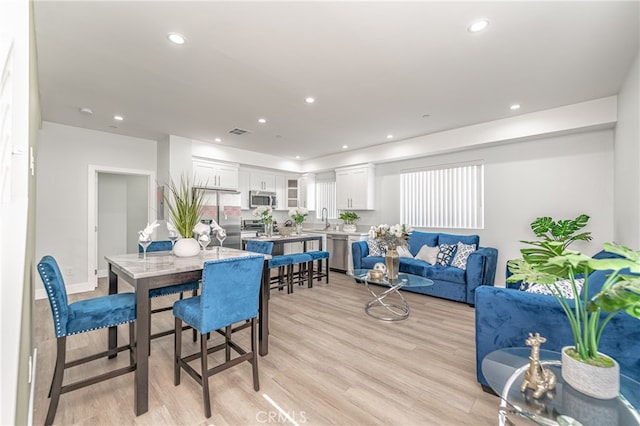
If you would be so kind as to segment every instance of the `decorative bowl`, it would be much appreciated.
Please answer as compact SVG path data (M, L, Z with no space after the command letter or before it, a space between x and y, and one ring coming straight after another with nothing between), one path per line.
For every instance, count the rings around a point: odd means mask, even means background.
M278 228L278 231L281 236L286 237L290 236L295 229L294 227L282 227Z

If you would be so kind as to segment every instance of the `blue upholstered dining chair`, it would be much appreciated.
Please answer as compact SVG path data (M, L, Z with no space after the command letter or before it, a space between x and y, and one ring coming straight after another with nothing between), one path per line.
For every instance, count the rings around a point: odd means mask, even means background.
M245 250L257 253L266 254L271 255L273 250L274 243L270 241L266 241L248 240L245 246Z
M69 304L65 284L57 262L52 256L44 256L38 264L37 268L47 293L53 317L54 329L57 340L57 357L49 395L51 399L45 422L45 426L53 423L61 394L131 372L135 370L134 355L134 322L136 318L136 297L134 293L121 293L82 300ZM66 340L68 336L119 325L129 323L129 344L110 350L105 351L68 362L66 360ZM116 369L106 373L74 382L63 386L64 370L72 367L115 354L125 350L130 350L130 362L128 366Z
M180 385L180 373L182 368L202 386L205 417L211 417L211 406L209 394L209 376L246 361L252 364L254 390L259 391L259 384L256 345L256 318L258 314L258 305L264 258L261 254L229 259L220 259L206 262L203 270L201 295L174 302L173 312L175 316L175 345L174 384ZM183 358L181 354L182 342L182 325L183 321L199 332L201 344L200 352ZM239 346L237 342L232 341L232 324L250 319L251 339L251 347L249 351ZM225 362L211 368L208 367L207 353L214 352L225 348ZM224 342L208 349L206 334L216 330L226 338ZM201 370L199 374L188 362L200 358ZM240 356L231 359L231 348Z
M196 296L199 288L199 282L196 281L159 288L149 290L149 295L150 299L165 296L179 294L181 299L183 299L183 293L186 292L191 291L193 296ZM153 339L175 333L173 329L165 330L151 335L151 315L171 310L173 306L165 306L150 310L149 319L149 331L150 341ZM161 251L168 251L172 250L172 245L170 240L159 240L151 242L147 249L147 253ZM193 341L195 342L197 338L197 335L194 329L193 334ZM139 252L142 252L142 247L138 244ZM149 347L149 354L151 353L150 346Z

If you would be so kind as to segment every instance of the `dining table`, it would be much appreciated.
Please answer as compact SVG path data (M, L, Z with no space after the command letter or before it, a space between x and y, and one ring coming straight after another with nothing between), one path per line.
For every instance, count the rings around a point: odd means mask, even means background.
M217 259L230 259L254 255L257 253L225 247L219 251L217 247L202 251L200 255L188 257L177 257L169 251L159 251L146 254L146 260L141 253L104 256L108 264L109 294L118 293L118 283L123 281L134 287L137 301L137 318L135 322L136 349L135 354L136 368L134 374L134 411L138 416L148 411L149 383L149 325L151 304L148 290L201 280L204 262ZM263 255L265 259L261 282L259 301L259 324L258 329L259 353L262 357L268 354L268 340L269 330L268 325L269 305L269 274L268 261L271 255ZM111 327L108 332L108 346L110 350L117 348L117 327Z

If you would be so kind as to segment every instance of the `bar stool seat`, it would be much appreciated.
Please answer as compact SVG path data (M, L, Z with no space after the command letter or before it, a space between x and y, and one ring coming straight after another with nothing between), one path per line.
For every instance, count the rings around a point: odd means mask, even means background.
M310 272L312 276L310 287L312 286L313 279L317 279L319 282L324 277L328 285L329 281L329 259L330 255L328 251L309 251L305 253L312 257L312 261L310 264ZM317 261L317 270L314 270L313 265L313 261ZM323 259L325 262L325 266L323 270L322 263Z

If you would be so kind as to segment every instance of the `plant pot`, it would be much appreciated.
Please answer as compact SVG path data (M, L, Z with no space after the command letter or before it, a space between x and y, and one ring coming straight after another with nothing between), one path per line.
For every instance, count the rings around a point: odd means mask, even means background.
M587 364L566 354L566 349L571 349L571 346L562 347L562 376L565 382L578 391L593 398L602 399L610 399L615 398L619 395L620 383L620 377L619 364L614 360L614 367L600 367Z
M343 226L343 231L346 232L356 232L356 225L354 224L349 224L345 223Z
M182 238L177 240L173 248L174 255L180 257L189 257L199 255L201 247L197 240L193 238Z

